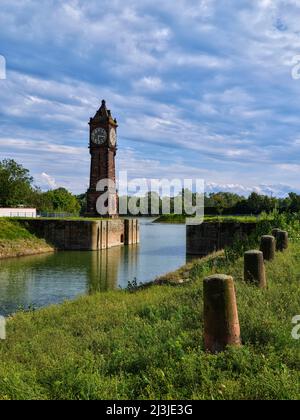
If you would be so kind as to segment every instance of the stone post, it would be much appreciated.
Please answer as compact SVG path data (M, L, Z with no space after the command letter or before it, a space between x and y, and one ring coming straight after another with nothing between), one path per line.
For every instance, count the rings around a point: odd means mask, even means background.
M265 270L263 252L255 250L251 250L246 252L244 256L244 281L255 284L261 288L266 288L267 284Z
M260 249L263 253L264 260L268 261L272 261L275 257L276 251L276 240L274 236L267 236L267 235L261 237L261 242Z
M275 227L272 231L272 236L276 237L275 238L276 240L277 236L277 233L282 229L276 228Z
M240 329L234 283L232 276L222 275L213 275L204 279L204 335L205 349L207 352L216 353L224 351L228 345L235 346L241 346Z
M288 243L289 241L288 236L288 232L284 231L279 231L277 234L277 242L276 240L277 246L276 244L277 251L281 251L281 252L288 248Z

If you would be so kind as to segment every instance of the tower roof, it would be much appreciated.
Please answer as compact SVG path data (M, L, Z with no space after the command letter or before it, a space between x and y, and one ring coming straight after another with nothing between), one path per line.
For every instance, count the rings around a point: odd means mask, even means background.
M111 112L108 108L107 110L106 101L104 100L102 100L101 106L95 115L93 119L94 120L98 122L105 123L109 123L112 125L117 125L117 120L115 119L113 119Z

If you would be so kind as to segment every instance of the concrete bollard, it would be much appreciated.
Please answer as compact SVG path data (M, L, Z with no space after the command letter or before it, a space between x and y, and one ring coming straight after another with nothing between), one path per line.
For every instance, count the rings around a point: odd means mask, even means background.
M261 288L266 288L267 284L265 270L263 252L255 250L251 250L246 252L244 256L244 281L255 284Z
M272 231L272 236L274 236L276 240L277 236L277 233L282 230L278 228L274 228Z
M240 329L234 283L232 276L222 275L213 275L204 279L204 335L205 349L207 352L216 353L224 351L228 345L235 346L241 346Z
M288 243L289 241L288 236L288 232L280 230L277 234L276 247L277 251L281 251L282 252L286 249L288 248Z
M276 250L276 240L274 236L273 236L266 235L261 237L261 242L260 249L263 253L264 260L271 261L275 258Z

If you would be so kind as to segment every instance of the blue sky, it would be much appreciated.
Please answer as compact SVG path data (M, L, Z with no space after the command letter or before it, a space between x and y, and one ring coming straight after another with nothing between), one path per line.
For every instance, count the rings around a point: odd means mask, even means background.
M205 178L207 191L227 190L246 194L253 190L281 195L291 190L300 191L299 177L300 165L300 80L292 78L293 58L300 55L300 0L126 0L88 0L40 0L1 0L0 17L0 54L7 60L7 80L0 80L0 158L15 158L30 169L38 185L44 188L63 186L77 193L86 191L89 171L88 124L104 97L119 122L118 168L129 171L129 177Z

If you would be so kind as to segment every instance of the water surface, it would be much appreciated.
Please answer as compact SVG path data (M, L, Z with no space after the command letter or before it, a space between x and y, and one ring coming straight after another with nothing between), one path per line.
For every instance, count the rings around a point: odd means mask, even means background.
M186 260L185 251L185 225L172 225L152 224L151 221L142 219L140 232L141 236L141 244L125 247L118 247L98 252L58 252L54 254L48 254L4 260L0 260L0 315L10 315L20 308L25 309L29 307L38 308L76 298L77 296L120 287L124 288L135 279L140 283L147 282L162 274L175 270L184 264Z

